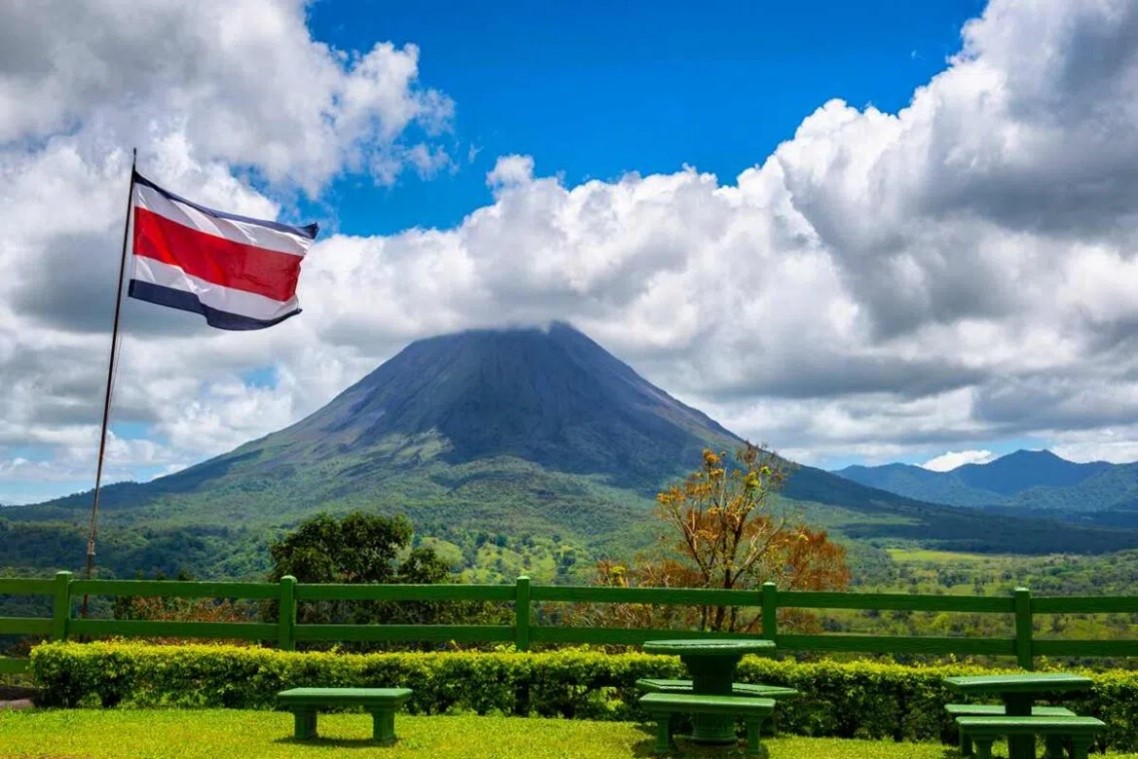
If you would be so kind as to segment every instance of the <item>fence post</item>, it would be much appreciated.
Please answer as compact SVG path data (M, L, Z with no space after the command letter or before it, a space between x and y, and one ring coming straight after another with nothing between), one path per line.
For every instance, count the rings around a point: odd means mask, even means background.
M1015 625L1016 635L1015 643L1017 662L1020 667L1027 670L1033 670L1032 639L1032 615L1031 594L1029 588L1019 587L1014 590Z
M71 614L71 603L69 589L72 573L68 571L61 571L56 573L54 580L52 627L51 638L56 641L65 641L68 633L68 625Z
M777 585L773 582L765 582L762 587L761 595L762 637L777 643Z
M515 616L515 645L518 651L528 651L529 647L530 627L531 596L530 579L526 576L519 576L516 581Z
M295 628L297 612L296 607L296 577L289 575L284 575L279 582L278 649L288 651L295 650Z

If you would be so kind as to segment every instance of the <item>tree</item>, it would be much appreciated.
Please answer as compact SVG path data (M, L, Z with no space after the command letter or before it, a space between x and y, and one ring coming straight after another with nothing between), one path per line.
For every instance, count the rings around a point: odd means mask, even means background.
M285 575L292 575L302 582L319 583L391 583L399 572L398 555L411 541L413 529L410 523L403 517L390 518L356 511L338 519L326 513L318 514L300 523L297 528L269 546L273 565L269 579L275 582Z
M680 483L669 487L657 495L657 515L669 530L661 537L663 553L653 558L639 556L628 566L610 561L597 564L596 584L624 587L644 586L731 589L757 589L763 582L774 581L780 588L795 590L841 589L847 587L851 576L845 561L845 549L829 540L826 532L775 514L771 502L788 477L787 464L769 449L748 443L737 450L733 466L725 453L704 450L702 466ZM743 615L741 607L652 607L629 604L607 609L608 621L626 625L676 626L695 627L701 630L742 632L757 629L761 614Z
M428 548L410 548L414 529L404 517L389 518L356 510L339 519L323 512L303 522L293 531L270 546L273 567L268 578L275 583L288 574L303 583L437 584L454 580L451 567ZM454 605L435 602L394 602L321 601L298 603L298 621L302 623L337 623L360 624L389 623L438 623L448 621L458 612ZM268 617L276 614L274 608L268 610Z
M167 596L116 596L112 605L113 619L179 622L249 622L251 614L248 607L232 599L186 598ZM185 644L196 640L176 637L146 638L148 642L162 644ZM191 581L195 579L191 574L183 570L175 577L175 581ZM236 639L221 641L231 645L250 645L248 641ZM153 580L162 581L166 579L162 573L157 573ZM135 579L143 579L141 573L137 573Z

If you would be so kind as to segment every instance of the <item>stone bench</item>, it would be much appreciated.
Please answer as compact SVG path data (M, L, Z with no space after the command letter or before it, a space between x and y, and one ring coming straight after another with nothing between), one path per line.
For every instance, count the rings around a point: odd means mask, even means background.
M732 695L737 696L768 698L779 700L799 696L799 691L789 687L744 683L732 683ZM693 693L693 681L680 679L640 678L636 680L637 687L641 690L647 692L680 693ZM772 717L766 724L765 735L774 736L777 732L777 717Z
M733 691L731 695L778 699L798 696L800 692L795 689L787 687L744 683L733 683ZM637 687L646 692L691 693L693 688L693 680L662 679L656 678L638 678L636 682Z
M1046 742L1048 759L1063 759L1063 740L1069 740L1071 744L1071 759L1088 759L1088 751L1096 735L1106 727L1105 723L1094 717L1064 716L962 716L955 719L962 737L968 737L975 745L975 759L992 759L991 746L995 740L1002 737L1021 736L1043 737Z
M1006 716L1006 707L1002 704L946 704L945 709L949 716L954 718L962 716ZM1077 716L1074 712L1064 707L1040 706L1032 706L1032 716ZM961 734L959 740L959 745L962 756L972 756L972 744L970 739Z
M412 694L412 690L407 688L297 688L277 693L277 703L294 714L294 737L299 740L307 740L317 737L317 710L348 706L360 706L373 716L373 739L384 746L395 742L394 714Z
M767 757L767 752L761 741L760 734L763 723L773 716L776 702L772 699L747 696L701 695L685 693L655 692L640 697L639 703L657 723L656 738L656 753L668 754L672 747L672 717L677 714L707 714L742 718L746 729L747 757Z

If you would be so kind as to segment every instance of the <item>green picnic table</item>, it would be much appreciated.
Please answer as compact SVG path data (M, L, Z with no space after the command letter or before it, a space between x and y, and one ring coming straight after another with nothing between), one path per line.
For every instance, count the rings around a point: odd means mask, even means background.
M1004 703L1006 717L1031 717L1033 702L1040 698L1052 698L1069 693L1088 690L1094 685L1090 678L1064 673L1026 673L1022 674L947 677L943 680L948 687L960 693L975 696L998 696ZM1009 759L1035 759L1035 735L1008 735Z
M649 653L679 656L692 677L692 695L732 696L736 665L745 654L760 653L773 653L775 646L773 641L754 638L749 639L699 638L648 641L643 644L643 650ZM736 743L734 718L716 714L692 714L693 732L691 738L694 743L723 745Z

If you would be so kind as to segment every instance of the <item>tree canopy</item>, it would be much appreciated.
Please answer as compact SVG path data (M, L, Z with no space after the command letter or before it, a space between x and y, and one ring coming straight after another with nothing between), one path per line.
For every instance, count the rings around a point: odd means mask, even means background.
M292 575L301 583L434 584L453 581L452 568L429 548L412 548L413 527L405 518L355 511L339 518L323 513L306 520L269 548L273 565L268 579L275 582L285 575ZM322 601L298 603L298 621L305 623L346 623L353 624L406 623L423 624L448 622L461 612L457 605L432 602Z
M840 589L847 587L851 576L845 561L845 549L829 540L826 532L775 513L772 501L788 477L787 463L765 447L747 444L737 450L733 463L725 453L704 450L701 466L684 480L657 494L657 514L665 527L660 550L655 556L638 556L629 564L604 560L597 565L596 583L625 587L650 586L731 589L754 589L771 580L784 589L805 590ZM709 606L692 611L677 607L666 609L635 604L611 607L607 615L619 617L622 624L673 626L678 624L716 631L751 631L759 624L759 613L744 614L741 607Z
M388 517L358 510L338 518L322 512L300 523L297 528L270 546L272 565L270 580L275 582L285 575L291 575L305 583L438 583L449 579L451 568L429 548L410 549L414 531L410 522L402 517Z

